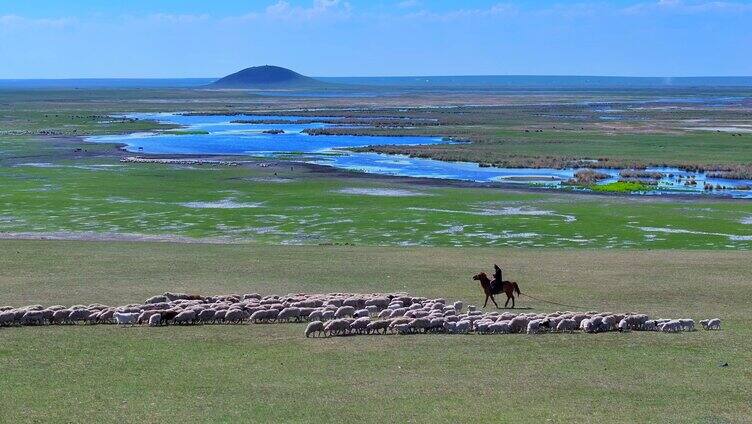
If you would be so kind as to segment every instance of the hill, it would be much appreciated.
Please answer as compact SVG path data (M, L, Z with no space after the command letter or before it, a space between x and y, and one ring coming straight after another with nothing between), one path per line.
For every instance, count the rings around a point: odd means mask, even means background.
M224 77L210 84L209 87L214 88L259 89L292 88L298 89L303 88L324 88L333 84L326 83L300 74L289 69L281 67L268 65L260 66L250 67Z

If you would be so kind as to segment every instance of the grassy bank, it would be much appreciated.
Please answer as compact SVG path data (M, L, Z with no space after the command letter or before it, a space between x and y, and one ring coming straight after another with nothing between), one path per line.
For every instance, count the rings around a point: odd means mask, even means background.
M752 274L743 252L624 251L272 246L16 241L0 241L0 289L3 303L129 303L166 290L217 293L260 291L264 293L401 290L477 303L481 292L469 276L499 261L524 291L551 300L604 310L643 311L657 316L722 317L725 330L668 335L651 333L523 336L382 336L329 339L304 339L302 324L175 327L161 329L97 327L0 328L0 398L4 399L0 422L55 421L127 422L132 420L213 422L246 420L258 422L333 421L542 422L748 422L751 416L749 323ZM556 308L524 297L519 306L547 312Z
M541 132L528 132L493 126L477 127L436 127L406 130L368 130L356 131L363 134L394 133L449 136L472 141L472 143L417 146L375 146L357 150L394 154L404 154L416 157L455 161L465 161L483 163L501 167L520 167L524 166L555 167L567 166L581 159L599 160L599 165L606 167L638 167L651 165L658 166L664 165L690 168L701 167L715 168L725 166L747 165L752 159L752 135L736 136L727 133L703 132L682 132L671 134L658 132L612 133L601 131L573 129L568 131L558 130L548 130ZM345 133L353 130L326 130L332 133Z

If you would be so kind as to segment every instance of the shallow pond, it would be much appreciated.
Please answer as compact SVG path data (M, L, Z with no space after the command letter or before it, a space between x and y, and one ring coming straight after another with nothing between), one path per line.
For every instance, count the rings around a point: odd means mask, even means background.
M285 153L319 153L336 148L358 147L377 144L395 144L408 145L441 143L443 139L435 137L338 136L319 135L313 136L303 133L303 129L331 127L335 125L315 122L302 124L294 122L301 120L332 119L322 117L234 115L230 116L190 116L170 114L132 114L127 117L142 119L155 119L159 121L178 124L185 126L181 131L205 131L209 134L180 134L138 133L127 135L89 137L88 141L125 143L127 151L156 154L216 154L239 155L265 155ZM263 123L266 121L288 121L291 123ZM258 123L238 123L232 121L258 121ZM282 131L285 133L271 134L264 131Z
M162 113L164 114L130 114L130 118L149 119L178 124L185 127L180 131L199 131L207 134L182 134L140 133L125 135L88 137L88 141L106 143L123 143L128 151L139 153L164 154L196 154L261 155L270 156L293 153L302 154L300 159L311 163L370 173L399 176L452 179L481 182L496 182L543 185L555 188L561 187L563 182L573 177L576 169L480 167L477 163L448 162L395 155L350 152L341 149L381 144L404 145L435 144L448 142L438 137L356 136L338 135L308 135L302 131L307 128L327 128L338 124L318 122L300 124L295 121L331 121L337 118L322 117L235 115L195 116ZM714 190L708 194L745 198L752 198L752 191L740 189L752 185L752 180L739 180L711 178L702 173L688 172L673 168L650 168L646 171L661 172L662 177L655 189L645 194L672 194L705 193L705 183L727 187L721 190ZM619 170L597 169L611 177L599 183L604 184L619 181ZM688 179L694 180L696 185L686 185ZM267 131L284 131L278 134L271 134Z

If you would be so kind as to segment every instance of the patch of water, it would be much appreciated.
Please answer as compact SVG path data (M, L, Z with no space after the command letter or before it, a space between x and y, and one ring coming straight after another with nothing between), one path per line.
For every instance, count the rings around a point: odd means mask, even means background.
M742 125L738 125L734 126L728 126L706 127L689 127L683 128L686 130L711 131L719 132L738 133L752 133L752 126Z
M12 166L17 167L26 167L47 168L52 168L61 167L61 165L59 165L47 162L29 162L27 163L19 163Z
M552 211L521 207L484 208L479 208L478 210L466 211L435 208L413 207L409 207L406 209L411 210L431 212L440 212L454 214L466 214L482 216L544 216L561 217L567 222L572 222L576 221L576 217L572 215L559 214Z
M259 202L255 203L249 202L238 202L231 198L228 198L216 201L196 201L179 203L180 206L197 209L231 209L254 208L262 207L263 203Z
M477 163L443 161L373 153L356 153L341 149L373 145L412 145L449 143L438 137L355 136L341 135L308 135L302 131L307 128L325 128L337 125L327 123L295 124L296 119L312 120L310 117L233 115L193 116L170 114L134 114L126 116L142 119L152 119L186 126L188 130L201 130L209 133L179 135L159 133L141 133L122 135L89 137L87 141L109 143L124 143L128 151L158 154L209 154L266 156L300 154L301 161L361 172L410 177L437 178L482 182L501 182L528 185L533 184L554 188L560 188L563 182L572 178L578 169L480 167ZM712 178L705 174L685 171L675 168L655 167L645 171L659 173L661 177L654 189L644 193L651 195L676 194L706 194L752 199L752 180ZM609 176L598 184L606 184L620 180L619 169L595 169ZM283 134L266 134L267 130L282 130ZM263 120L272 120L284 123L264 124ZM721 188L712 190L705 190L706 185ZM249 121L243 123L231 122L238 120Z
M373 188L359 188L354 187L350 188L344 188L336 191L337 193L355 195L390 197L403 197L426 196L430 196L430 194L411 190L399 189Z
M752 241L752 235L741 235L721 233L698 231L685 229L665 227L636 227L639 229L646 232L653 233L683 234L716 236L729 238L732 241Z
M209 134L170 134L153 132L89 137L86 141L104 143L124 143L127 151L155 154L185 154L268 155L294 153L325 153L334 148L344 148L383 144L415 145L420 144L435 144L444 142L440 137L392 137L386 136L310 135L303 133L304 129L334 127L338 125L313 122L309 124L281 123L267 124L263 120L286 121L294 121L300 119L312 120L317 118L288 116L263 116L241 115L190 116L171 114L130 114L126 117L145 119L154 119L160 122L184 125L186 131L203 131ZM283 131L279 134L270 134L265 131ZM246 121L242 123L234 122L239 120Z

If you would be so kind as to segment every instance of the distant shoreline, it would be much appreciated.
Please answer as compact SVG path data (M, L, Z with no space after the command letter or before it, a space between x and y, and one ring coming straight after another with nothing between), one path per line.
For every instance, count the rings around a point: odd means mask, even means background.
M315 79L327 83L338 84L337 90L358 89L368 88L373 89L440 89L541 90L646 89L665 89L718 88L722 89L737 88L752 88L752 76L690 77L629 77L607 76L553 76L531 75L487 75L485 76L398 76L376 77L315 77ZM218 78L108 78L32 79L0 79L0 89L46 89L129 88L164 88L187 89L203 87L216 81Z

